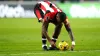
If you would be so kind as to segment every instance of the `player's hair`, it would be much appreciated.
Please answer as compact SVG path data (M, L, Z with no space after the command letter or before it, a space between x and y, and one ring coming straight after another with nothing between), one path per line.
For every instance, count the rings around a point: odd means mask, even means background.
M63 12L58 12L60 19L62 22L66 19L66 14Z

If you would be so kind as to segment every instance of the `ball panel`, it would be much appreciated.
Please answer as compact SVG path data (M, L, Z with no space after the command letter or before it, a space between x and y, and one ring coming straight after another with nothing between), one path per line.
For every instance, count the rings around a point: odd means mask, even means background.
M68 50L69 48L69 44L65 41L61 41L63 42L59 42L58 47L60 50Z

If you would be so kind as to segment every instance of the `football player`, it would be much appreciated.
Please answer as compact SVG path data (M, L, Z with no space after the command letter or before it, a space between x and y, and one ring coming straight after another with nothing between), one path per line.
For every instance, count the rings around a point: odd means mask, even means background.
M57 50L56 44L56 40L57 40L61 30L63 23L65 26L65 27L69 34L72 42L71 50L73 50L75 45L74 37L71 30L68 20L68 18L67 18L65 13L60 9L56 6L54 6L56 5L48 1L42 1L40 2L39 2L35 5L34 10L34 12L37 17L39 22L42 22L42 47L44 50L48 50L46 42L48 40L49 41L51 45L50 44L49 50ZM55 25L55 29L53 35L52 34L52 38L51 40L48 34L48 30L47 32L49 24L49 23L53 23Z

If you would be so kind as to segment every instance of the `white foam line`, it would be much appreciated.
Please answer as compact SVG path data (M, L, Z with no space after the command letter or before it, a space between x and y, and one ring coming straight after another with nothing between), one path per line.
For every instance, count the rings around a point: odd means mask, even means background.
M81 51L66 51L69 52L99 52L100 50L83 50ZM65 52L58 52L61 53L67 53Z
M22 55L30 55L34 54L32 55L36 54L48 54L50 52L48 51L45 53L46 52L41 52L37 53L39 52L35 53L37 52L33 53L35 52L25 53L21 53L13 54L15 53L9 54L0 54L0 56L11 55L11 56ZM60 53L64 54L62 53L73 52L99 52L100 50L85 50L81 51L65 51L67 52L60 51L55 53Z
M39 52L41 53L22 53L18 54L20 53L16 54L9 54L12 55L27 55L38 54L47 54L45 53Z
M47 54L45 53L41 53L43 52L39 53L21 53L13 54L15 53L11 54L0 54L0 56L4 56L8 55L12 56L21 55L30 55L34 54L32 55L37 54Z

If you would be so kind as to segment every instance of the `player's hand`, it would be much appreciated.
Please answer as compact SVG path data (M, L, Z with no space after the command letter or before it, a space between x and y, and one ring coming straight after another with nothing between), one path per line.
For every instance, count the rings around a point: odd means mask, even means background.
M43 19L41 18L40 17L39 22L43 22Z
M76 45L72 45L71 47L71 51L73 51L75 46Z
M40 19L42 20L38 20L41 22L43 22L43 19Z
M41 22L45 21L43 20L42 18Z
M73 40L72 42L71 51L73 51L75 46L75 42Z
M48 41L50 42L51 46L56 46L54 42L52 40Z

